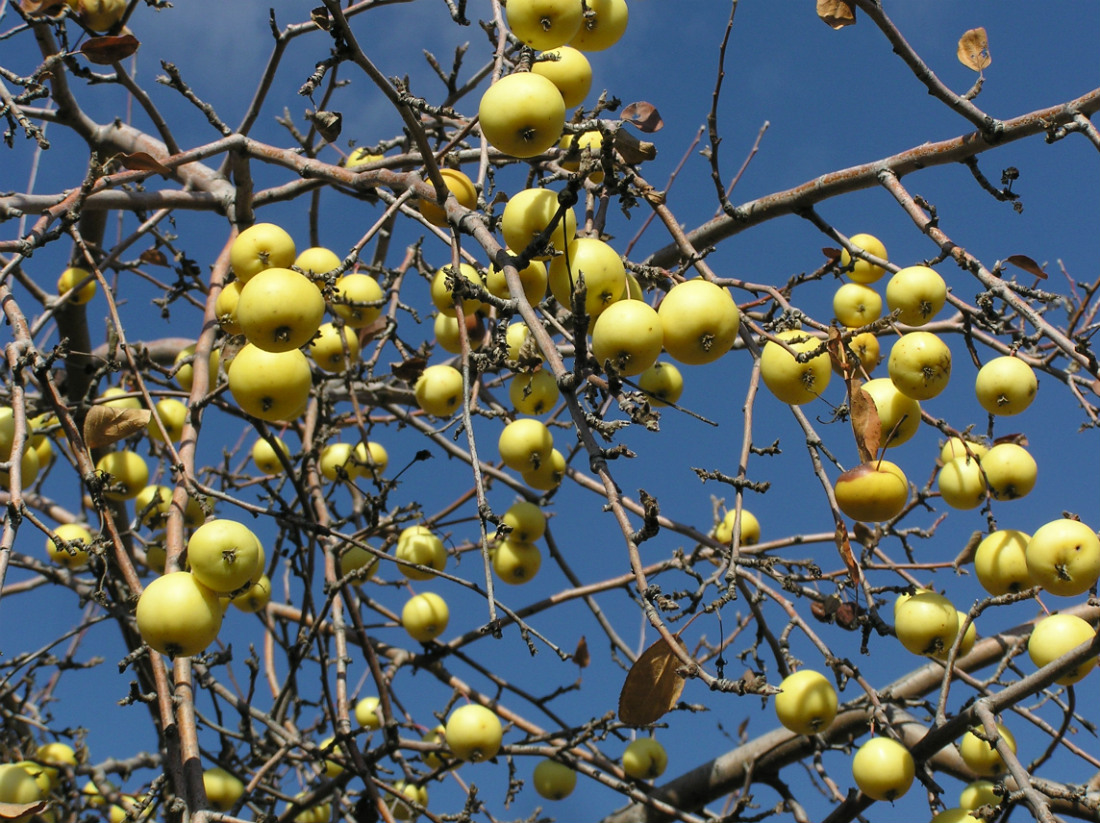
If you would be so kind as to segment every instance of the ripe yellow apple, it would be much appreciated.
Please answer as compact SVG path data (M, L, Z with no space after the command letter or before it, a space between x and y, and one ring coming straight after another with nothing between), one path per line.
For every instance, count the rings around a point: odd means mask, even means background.
M193 385L194 373L192 363L194 357L196 346L192 344L180 350L174 361L176 381L184 391L190 392ZM213 387L217 385L220 365L220 349L215 348L211 350L208 360L208 386Z
M561 800L570 795L574 790L577 778L576 771L565 764L551 759L544 759L537 764L534 770L532 779L537 793L543 798L553 800Z
M442 597L433 592L426 592L411 597L404 606L402 612L402 624L408 634L414 639L422 643L426 643L441 635L446 630L449 620L449 609Z
M781 692L775 697L774 705L777 716L783 726L797 734L806 735L818 734L826 730L836 716L838 705L837 693L831 682L819 671L804 669L786 676L780 685Z
M479 106L479 122L482 134L490 145L504 154L523 159L534 157L545 152L557 143L565 123L565 104L561 94L552 81L541 75L530 72L520 72L501 77L483 93Z
M506 328L506 342L508 349L508 360L519 362L522 352L525 356L529 354L537 363L542 361L542 354L534 340L530 338L530 330L524 322L513 319ZM524 351L525 343L527 349Z
M551 432L542 421L529 417L522 417L510 422L503 429L498 440L498 446L502 460L506 466L520 472L537 468L548 459L553 448L553 440Z
M345 324L357 329L368 326L378 318L381 312L381 305L370 305L382 301L384 296L381 287L374 278L366 274L352 273L343 276L337 280L331 306L333 312L344 320Z
M908 500L909 486L905 474L896 464L886 460L879 460L874 462L864 463L842 473L835 482L834 489L837 505L845 515L860 522L878 522L890 520L901 512Z
M893 275L887 285L886 292L887 306L891 312L897 312L897 322L911 326L922 326L934 317L943 307L946 301L947 291L946 283L938 273L927 266L918 265L904 268Z
M5 763L0 765L0 802L20 805L34 803L43 799L43 792L35 778L21 763ZM8 818L11 823L26 823L35 816L29 813Z
M553 258L548 268L548 282L551 293L563 307L571 311L573 307L573 293L583 276L586 292L584 309L591 321L598 317L603 310L623 297L626 291L626 271L621 257L608 243L595 238L584 237L574 239L564 254Z
M94 276L88 270L78 267L69 267L64 270L57 281L57 290L60 296L72 289L77 288L69 302L74 305L82 305L87 303L95 296L97 289L97 282Z
M899 598L895 608L895 631L899 640L906 649L915 654L929 656L941 654L953 644L959 630L958 611L946 597L931 591L919 591L911 596L903 595L904 599Z
M567 43L580 29L583 18L583 9L580 3L572 0L509 0L506 9L508 27L519 40L534 49L539 50L552 49Z
M1028 569L1026 554L1026 548L1031 536L1023 532L1012 529L1001 529L993 532L981 540L975 552L974 559L975 572L980 584L990 594L995 596L1022 591L1034 585Z
M618 42L627 29L629 14L626 0L588 0L587 4L589 11L576 35L569 41L570 45L582 51L589 52L606 50Z
M760 541L761 527L757 517L742 507L740 521L740 546L747 546L754 545ZM714 530L714 539L721 543L728 544L732 541L735 522L736 508L728 510L722 520Z
M869 284L877 281L885 274L885 269L880 266L873 264L858 257L854 260L845 248L841 253L839 264L842 270L846 272L851 281L862 284ZM874 236L866 233L859 233L851 236L848 241L855 247L873 256L884 260L888 259L886 249L883 243Z
M239 335L243 334L237 315L237 309L243 284L238 280L234 279L223 286L215 302L215 316L220 327L229 335Z
M684 382L681 372L671 363L658 361L643 372L639 377L637 382L640 389L647 394L650 405L655 408L667 406L678 402L682 394L684 386Z
M272 592L272 584L267 574L261 574L258 579L251 586L240 593L232 597L230 601L233 606L246 613L257 613L265 609L270 600Z
M953 436L946 441L942 447L939 456L940 462L945 464L953 458L971 455L979 459L988 451L988 446L978 441Z
M991 414L1002 416L1017 415L1029 407L1037 391L1037 381L1034 370L1020 359L1010 356L1002 356L990 360L979 369L975 382L975 392L979 402L985 410Z
M888 370L890 378L901 393L920 401L927 400L937 396L947 387L950 376L952 359L949 346L938 336L925 331L914 331L902 335L892 346L888 361Z
M279 456L280 452L284 458L289 458L290 453L289 448L283 440L276 437L270 442L262 438L257 439L252 448L250 454L254 464L261 473L268 475L279 475L285 472L284 464Z
M872 323L881 316L883 303L881 295L874 289L864 283L850 282L841 285L834 294L833 301L834 316L845 327L858 328Z
M663 327L657 311L644 302L635 300L619 300L603 310L592 327L591 351L602 368L608 371L608 364L621 376L634 376L642 373L656 362L663 346Z
M379 710L380 704L380 699L374 695L361 698L356 704L353 713L359 726L371 730L376 730L381 728L382 724L382 718Z
M312 385L312 376L307 356L297 349L281 352L269 352L249 343L240 350L230 365L228 375L229 389L234 399L244 412L254 417L271 422L292 420L304 412Z
M518 270L519 277L525 298L533 306L537 306L546 295L548 278L545 264L539 260L532 260L527 266ZM509 290L503 269L492 266L486 274L485 285L491 294L502 299L509 299L513 297ZM513 253L509 252L510 257L516 257Z
M1088 622L1076 615L1064 614L1052 614L1043 618L1036 623L1028 642L1028 653L1033 663L1041 668L1055 661L1084 643L1090 642L1095 638L1096 632ZM1080 681L1095 667L1098 659L1094 656L1085 660L1067 671L1055 682L1061 685L1071 685Z
M881 360L881 356L879 338L872 332L868 331L852 335L847 342L848 351L846 353L852 366L855 370L855 374L862 374L868 377ZM843 373L838 362L831 362L834 373L841 374ZM851 328L845 331L852 332Z
M799 329L792 329L777 333L776 337L800 355L821 349L820 353L804 362L800 362L785 347L775 340L768 340L763 347L760 358L760 372L766 387L781 401L790 405L802 405L817 399L828 386L832 372L829 356L819 339Z
M428 802L428 793L426 787L420 784L408 783L402 779L394 782L394 795L387 795L385 800L395 820L414 820L419 814L419 807L426 807Z
M93 535L87 527L78 523L64 523L55 528L52 537L47 537L45 543L46 552L52 562L71 570L81 569L88 564L90 557L88 552L94 541ZM64 542L68 542L67 546L59 547L54 541L55 539Z
M510 537L495 546L492 557L493 569L502 582L512 585L519 585L530 581L536 576L541 566L542 557L539 549L535 544Z
M454 286L457 285L452 265L447 265L436 271L431 282L431 298L434 305L441 313L452 317L456 316L456 302L458 298ZM482 303L476 295L478 289L484 285L481 274L474 266L462 262L459 267L461 277L466 283L475 286L472 292L462 291L461 304L464 316L472 315L482 308Z
M107 499L118 501L134 499L148 483L149 475L148 466L143 458L132 450L121 450L105 454L96 464L97 470L105 475L104 495ZM24 483L29 481L24 475Z
M501 525L509 527L511 531L509 537L516 540L527 542L533 542L543 536L546 528L546 516L537 504L526 501L520 501L511 505L501 518Z
M944 501L950 507L961 510L969 510L977 507L985 501L987 492L986 480L981 467L980 462L977 458L964 455L949 460L940 468L937 478L937 486Z
M321 293L306 276L287 268L268 268L249 279L242 288L236 311L237 319L243 333L250 343L268 352L284 352L296 349L307 344L317 331L324 316L325 302Z
M222 812L229 811L245 792L245 784L234 775L221 767L212 767L203 772L203 782L208 801L214 810Z
M551 411L560 398L560 390L552 373L545 369L541 369L529 374L516 374L509 386L509 397L516 411L522 414L537 416Z
M1038 528L1028 541L1025 550L1025 558L1029 575L1033 585L1038 585L1053 595L1065 597L1075 597L1085 593L1100 579L1100 539L1089 526L1079 521L1067 518L1061 518L1049 522Z
M461 760L475 762L479 762L493 758L498 752L502 743L503 729L498 717L494 712L482 705L473 703L460 706L453 711L448 718L445 729L446 742L452 753Z
M561 94L566 107L571 108L580 105L589 93L592 81L592 68L590 62L580 50L567 45L545 50L538 60L534 62L531 69L533 73L540 74L553 82Z
M902 394L888 377L870 379L862 387L871 397L875 405L879 417L884 445L892 448L905 443L915 435L921 424L921 410L919 401Z
M468 209L475 209L477 205L477 190L472 180L460 170L451 168L441 168L440 173L447 190L454 195L458 203ZM417 200L417 206L421 214L427 222L438 227L445 227L448 222L446 213L443 206L433 201L422 199Z
M221 626L223 610L217 593L198 582L190 572L170 572L151 581L139 597L135 615L139 631L145 643L155 650L173 657L195 655L204 650L216 637Z
M320 324L315 336L309 341L309 353L314 362L323 370L332 373L342 372L358 361L359 349L359 340L355 329L347 325L338 326L330 322Z
M105 32L109 30L123 18L127 5L126 0L68 0L68 4L78 15L83 23L94 32Z
M230 248L230 261L231 267L237 278L243 283L247 283L254 275L267 268L289 268L297 257L294 241L286 231L272 223L258 223L240 232Z
M149 438L154 441L164 442L160 427L156 423L155 418L159 418L169 439L173 442L179 442L188 416L188 405L175 398L163 398L155 404L155 416L151 417L147 429Z
M997 500L1011 500L1026 496L1034 487L1037 477L1037 463L1025 448L1015 443L1006 442L996 444L981 458L980 463L990 494Z
M501 217L501 231L507 247L518 253L524 252L534 239L546 231L561 208L557 193L549 189L529 188L516 193L508 200ZM536 247L534 259L547 260L557 253L563 253L574 240L577 224L575 210L568 206L549 235L546 249Z
M244 524L233 520L221 518L208 521L193 532L187 543L187 559L196 580L219 594L232 594L251 584L263 571L264 565L263 549L255 534Z
M463 388L462 373L450 365L440 364L427 367L415 383L415 395L418 405L422 411L433 416L442 418L449 417L457 411L463 401Z
M1004 772L1007 768L1002 757L991 744L977 735L973 729L964 734L959 746L960 755L968 767L979 777L994 777ZM995 723L997 733L1006 743L1012 752L1017 752L1015 737L1002 723Z
M605 178L605 172L599 169L599 161L602 153L603 139L602 135L598 130L584 132L578 135L566 133L558 144L563 153L559 164L566 170L576 172L580 170L583 157L588 163L597 162L596 168L587 172L589 180L596 184L602 183ZM641 299L640 292L635 278L633 284L629 290L631 299Z
M861 792L871 798L880 801L892 801L904 795L911 787L915 774L915 764L911 753L898 741L885 737L873 737L857 749L852 761L853 776Z
M971 782L960 792L959 806L964 809L973 810L985 805L996 807L1000 805L1004 798L1003 794L998 794L996 790L996 784L988 780L979 779ZM970 823L970 821L960 821L960 823Z
M521 471L522 480L532 488L543 491L550 491L558 487L565 474L567 466L564 456L556 448L551 451L549 459L543 460L537 467Z
M333 250L323 247L310 247L298 254L293 264L293 268L302 272L319 289L323 289L325 282L324 275L338 270L343 266L343 261Z
M357 586L374 576L379 565L379 558L374 554L361 546L349 545L341 553L339 561L339 574L341 579L354 572L365 570L352 581Z
M661 743L652 737L639 737L632 741L626 748L622 756L622 763L624 772L631 777L641 780L654 779L664 773L668 763L667 752Z
M658 307L664 338L665 349L674 360L691 366L713 362L729 351L736 339L740 325L740 312L728 290L700 277L675 284L667 293Z
M436 576L436 572L441 571L446 567L447 555L445 547L441 539L425 526L418 525L405 528L399 536L395 551L395 557L398 561L398 569L410 580L427 580ZM411 564L427 567L421 570Z
M437 343L446 351L453 354L461 354L461 332L457 318L441 313L437 313L433 322L433 330ZM486 339L485 329L478 314L464 316L464 324L467 331L467 340L471 351L479 350Z

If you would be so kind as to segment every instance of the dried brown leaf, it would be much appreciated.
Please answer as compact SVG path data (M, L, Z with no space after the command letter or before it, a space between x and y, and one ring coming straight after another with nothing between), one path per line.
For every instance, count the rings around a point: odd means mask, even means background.
M1010 433L996 438L992 441L992 445L1002 444L1006 443L1018 445L1026 448L1029 444L1028 436L1024 433Z
M144 152L137 152L130 154L123 154L118 156L119 160L124 167L129 170L140 171L152 171L167 177L171 175L171 170L162 164L149 154Z
M839 553L853 584L857 586L861 580L861 571L852 551L850 543L848 539L846 526L842 522L838 522L835 533L835 538Z
M980 72L991 64L991 59L986 31L983 26L966 31L958 42L957 57L963 65L975 71Z
M309 114L310 118L318 130L321 135L327 142L332 143L338 139L342 129L342 114L338 112L328 111L324 110Z
M120 61L132 55L138 50L140 43L137 38L130 34L125 34L114 36L105 36L90 38L81 46L80 51L90 62L101 65L110 65Z
M40 800L29 803L18 803L0 802L0 819L13 820L41 813L46 809L48 804L45 800Z
M620 721L627 725L642 726L653 723L674 707L682 692L685 678L677 672L681 661L663 638L660 638L639 657L628 673L620 694L618 712ZM676 641L683 650L684 645L677 636Z
M139 259L144 263L151 265L167 266L167 259L163 252L156 248L151 248L144 251L139 255Z
M582 635L578 642L575 652L573 654L573 661L581 668L586 668L590 663L590 655L585 636Z
M821 251L830 264L838 262L842 255L842 250L834 247L822 247Z
M92 407L85 418L84 429L84 437L86 445L90 449L105 447L134 434L145 430L151 417L151 412L146 409L129 409L98 405Z
M49 14L66 6L66 0L22 0L19 4L21 10L26 14L30 15Z
M425 358L418 356L412 356L400 363L395 364L391 364L391 371L394 376L403 381L414 385L427 366L427 362Z
M652 142L641 141L634 135L624 129L620 129L615 132L614 141L614 147L626 163L630 165L636 165L646 161L653 160L657 154L656 146Z
M626 106L621 113L622 120L635 126L645 133L651 133L660 130L663 126L663 122L656 108L650 103L643 101L639 101Z
M851 391L850 406L851 420L857 448L861 462L869 462L873 460L881 445L882 433L880 420L875 403L868 392L861 387L858 380L853 380L854 385Z
M851 25L856 24L855 7L853 0L816 0L817 13L820 19L835 30Z
M1048 276L1039 264L1031 258L1025 255L1016 254L1006 258L1005 262L1013 265L1041 279L1047 279Z

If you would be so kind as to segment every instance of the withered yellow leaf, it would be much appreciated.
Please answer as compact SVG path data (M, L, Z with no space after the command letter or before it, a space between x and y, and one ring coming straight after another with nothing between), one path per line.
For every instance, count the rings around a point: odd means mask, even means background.
M653 723L674 707L682 692L685 678L677 672L681 661L663 638L659 638L637 660L629 671L620 694L618 713L620 721L628 725L641 726ZM677 636L676 641L682 649L686 648Z
M881 445L881 423L875 403L869 393L863 389L858 380L854 380L850 392L850 411L853 430L861 462L869 462L873 460Z
M131 435L145 430L151 417L151 411L144 409L129 409L98 405L91 408L86 416L84 426L84 437L87 447L91 449L108 446Z
M855 8L853 0L816 0L817 13L820 19L835 30L855 24Z
M986 31L983 26L966 31L958 42L957 57L962 64L975 71L980 72L991 64L991 59Z

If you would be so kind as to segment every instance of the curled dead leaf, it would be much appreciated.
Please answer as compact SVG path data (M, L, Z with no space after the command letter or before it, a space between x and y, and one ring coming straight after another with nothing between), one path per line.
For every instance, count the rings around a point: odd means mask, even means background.
M613 140L615 149L627 164L634 165L654 159L657 154L656 146L652 143L647 141L641 141L634 135L623 129L617 129Z
M144 263L151 265L167 266L167 259L163 252L156 248L145 249L138 257Z
M1031 258L1025 255L1016 254L1006 258L1005 262L1013 265L1041 279L1047 279L1048 276L1039 264Z
M414 385L427 366L427 360L419 356L413 356L399 363L391 364L391 372L394 376L403 381Z
M46 810L48 803L44 800L39 800L29 803L18 803L0 802L0 819L13 820L38 814Z
M90 62L101 65L110 65L120 61L132 55L138 50L140 43L131 33L114 36L105 36L91 38L81 45L80 51Z
M590 663L590 653L587 646L586 638L582 635L578 642L576 649L573 654L573 661L581 668L586 668Z
M819 18L832 28L836 30L856 23L855 6L853 0L817 0L816 7Z
M50 14L56 13L66 5L66 0L21 0L19 6L22 12L29 15Z
M881 423L875 403L868 392L862 388L857 379L853 379L850 400L850 408L851 420L857 448L862 462L869 462L874 459L881 445L882 432Z
M975 71L980 72L991 64L991 59L986 31L983 26L966 31L958 42L957 57L963 65Z
M650 103L643 101L639 101L626 106L621 113L621 119L625 122L632 124L644 133L651 133L660 130L663 126L663 122L656 108Z
M129 409L98 405L89 410L84 423L84 437L86 445L90 449L105 447L134 434L145 430L151 417L151 412L146 409Z
M681 661L663 638L659 638L637 660L629 671L620 694L618 710L619 718L625 725L644 726L655 722L676 705L684 686L684 677L677 671ZM684 645L677 636L676 641L683 651Z
M122 154L118 156L119 161L126 169L136 171L152 171L167 177L171 175L171 170L162 164L149 154L144 152L136 152L131 154Z
M342 114L337 112L321 110L314 113L307 113L311 120L317 128L322 137L329 143L335 142L338 138L342 129Z

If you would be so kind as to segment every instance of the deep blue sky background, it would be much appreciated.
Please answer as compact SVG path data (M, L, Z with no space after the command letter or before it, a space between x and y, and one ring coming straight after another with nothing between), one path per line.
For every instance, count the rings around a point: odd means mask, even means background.
M733 176L766 120L771 125L732 199L741 202L802 183L830 171L970 131L970 125L929 96L867 19L836 33L817 20L810 2L742 2L737 10L719 113L723 175ZM1077 135L1049 146L1037 137L984 154L978 162L994 183L1005 166L1018 167L1022 214L983 193L963 166L938 167L903 182L938 207L941 229L987 264L1022 253L1048 266L1051 289L1066 288L1059 266L1075 281L1094 281L1100 252L1095 150ZM947 85L961 93L975 78L955 57L957 38L979 24L988 31L993 59L978 105L997 117L1009 117L1076 97L1095 86L1100 9L1090 2L1032 3L891 3L886 8L909 41ZM307 18L310 2L230 3L196 0L162 12L139 8L131 25L141 42L135 74L169 118L179 144L192 148L217 137L199 112L154 80L161 58L175 63L194 90L232 126L241 121L271 45L266 10L273 5L280 26ZM660 153L642 172L661 189L708 113L728 3L632 0L629 32L613 50L592 56L595 97L603 87L624 102L649 100L663 115L665 128L651 137ZM750 359L743 350L688 375L683 404L719 423L717 430L675 412L664 415L659 435L632 428L620 439L639 455L630 465L613 464L617 479L631 497L641 488L658 497L667 516L707 527L719 486L700 484L689 466L736 472ZM1078 432L1083 417L1064 388L1047 376L1032 410L997 424L993 434L1024 431L1039 462L1040 483L1027 499L993 508L1001 525L1030 531L1069 510L1097 526L1096 432ZM456 45L469 41L464 78L492 59L491 45L479 26L453 26L443 3L421 0L377 9L354 23L360 42L385 75L411 75L413 92L434 102L442 92L420 55L427 48L446 66ZM755 407L754 442L761 446L781 438L782 456L752 459L750 477L773 484L767 495L746 498L763 525L764 539L833 529L792 415L762 390ZM112 665L123 654L115 628L105 623L91 632L107 663L94 673L63 677L54 711L62 723L87 726L93 758L130 755L156 743L133 715L142 709L115 707L127 687ZM708 261L718 274L777 284L820 266L827 239L802 218L786 217L763 224L721 245ZM658 736L671 752L668 778L726 750L743 719L751 736L774 726L771 708L754 699L712 695L690 682L683 699L709 706L710 712L672 714ZM570 487L552 506L554 534L564 555L586 582L630 571L622 539L597 497ZM579 690L555 700L553 709L575 724L614 708L622 678L586 609L570 603L532 621L567 651L585 634L595 656ZM819 214L845 234L866 231L879 235L898 264L917 263L938 253L884 191L872 189L819 205ZM274 118L288 109L300 127L307 102L295 92L329 47L325 36L308 36L290 45L253 136L280 146L290 144ZM331 104L345 116L342 139L369 144L399 132L401 120L365 77L344 65L339 75L350 83ZM502 641L483 640L469 651L537 693L575 680L577 671L545 650L532 660L514 629ZM166 325L149 309L150 287L125 274L123 314L130 339L197 335L199 320L181 306ZM454 499L468 483L468 469L440 455L405 472L405 487L430 513ZM695 151L668 194L668 205L687 228L699 225L716 211L708 164ZM88 157L81 141L51 126L52 149L41 164L35 192L52 192L78 185ZM986 425L971 390L975 367L955 340L955 372L950 392L925 406L957 428ZM324 194L321 241L343 254L379 213L365 204ZM206 213L179 213L180 246L204 267L212 263L229 229L224 219ZM919 664L891 638L873 638L871 657L859 656L857 645L839 649L880 685ZM951 512L932 540L916 543L918 560L950 560L985 519L977 512ZM528 791L503 811L504 767L464 766L498 819L527 817L541 801ZM423 675L405 671L397 678L405 709L426 725L450 693ZM590 820L621 804L619 796L582 778L575 796L545 811L562 819ZM102 122L117 116L147 127L144 116L116 89L76 84L89 113ZM892 455L918 484L933 472L939 433L929 427ZM624 636L641 650L654 639L622 589L599 598ZM215 460L224 446L252 440L237 420L211 415L203 432L207 459ZM568 587L549 559L532 585L499 592L515 608ZM823 401L806 408L839 460L850 466L856 459L847 425L824 425L830 410ZM21 141L0 160L0 190L27 191L31 145ZM262 211L258 218L281 223L306 247L308 198ZM416 584L452 596L455 634L483 622L484 603L446 587ZM69 250L60 242L37 253L25 268L51 286ZM730 632L745 605L726 606L723 626L706 616L688 628L689 645ZM64 593L41 610L43 629L54 634L77 619L77 603ZM240 661L249 642L260 644L260 624L233 612L225 629ZM827 320L834 282L799 288L795 305ZM641 207L628 220L613 206L607 227L617 248L624 248L647 216ZM939 573L933 580L965 610L979 593L969 577ZM6 41L4 65L26 74L38 63L29 37ZM990 611L978 628L983 635L1032 617L1033 604ZM403 433L380 434L395 467L404 465L424 442ZM453 813L461 807L461 788L449 780L430 786L432 810ZM875 809L871 816L923 817L928 809L917 786L893 812ZM665 532L642 548L648 560L689 545ZM977 286L948 264L939 268L959 297L971 301ZM1089 779L1072 760L1057 758L1042 774L1072 781ZM843 753L828 753L824 761L843 792L852 785ZM828 541L792 552L835 568L835 548ZM3 602L5 654L18 647L11 627L20 605L16 598ZM635 247L634 261L669 241L655 224ZM284 170L252 164L258 188L288 180ZM1016 721L1017 737L1030 759L1045 744ZM476 431L483 449L492 455L499 425L482 421ZM59 499L73 501L74 484L55 476L46 490ZM397 611L406 593L392 587L370 593ZM497 173L499 187L522 188L523 168ZM446 246L429 238L424 257L443 263L449 256ZM456 542L474 537L477 528L467 520L448 529ZM797 635L792 648L812 667L822 663ZM94 337L106 310L101 296L90 307ZM389 262L395 264L415 232L395 238ZM38 552L38 535L27 528L18 548ZM512 494L494 487L490 503L503 509ZM485 689L486 679L456 666L456 674ZM795 766L783 776L797 786L810 778ZM403 644L400 629L380 627L378 636ZM469 16L489 16L488 2L470 2ZM730 653L729 675L738 677L745 664ZM767 789L756 788L762 808L777 800ZM467 560L457 570L476 579L480 568ZM266 523L259 531L270 547L278 538ZM838 382L825 395L834 404L844 397ZM944 777L949 801L962 787ZM935 513L915 517L914 525L931 526ZM527 778L532 764L520 758L517 775ZM608 741L604 750L617 756L622 745ZM426 287L409 294L426 305ZM11 220L0 231L15 236Z

